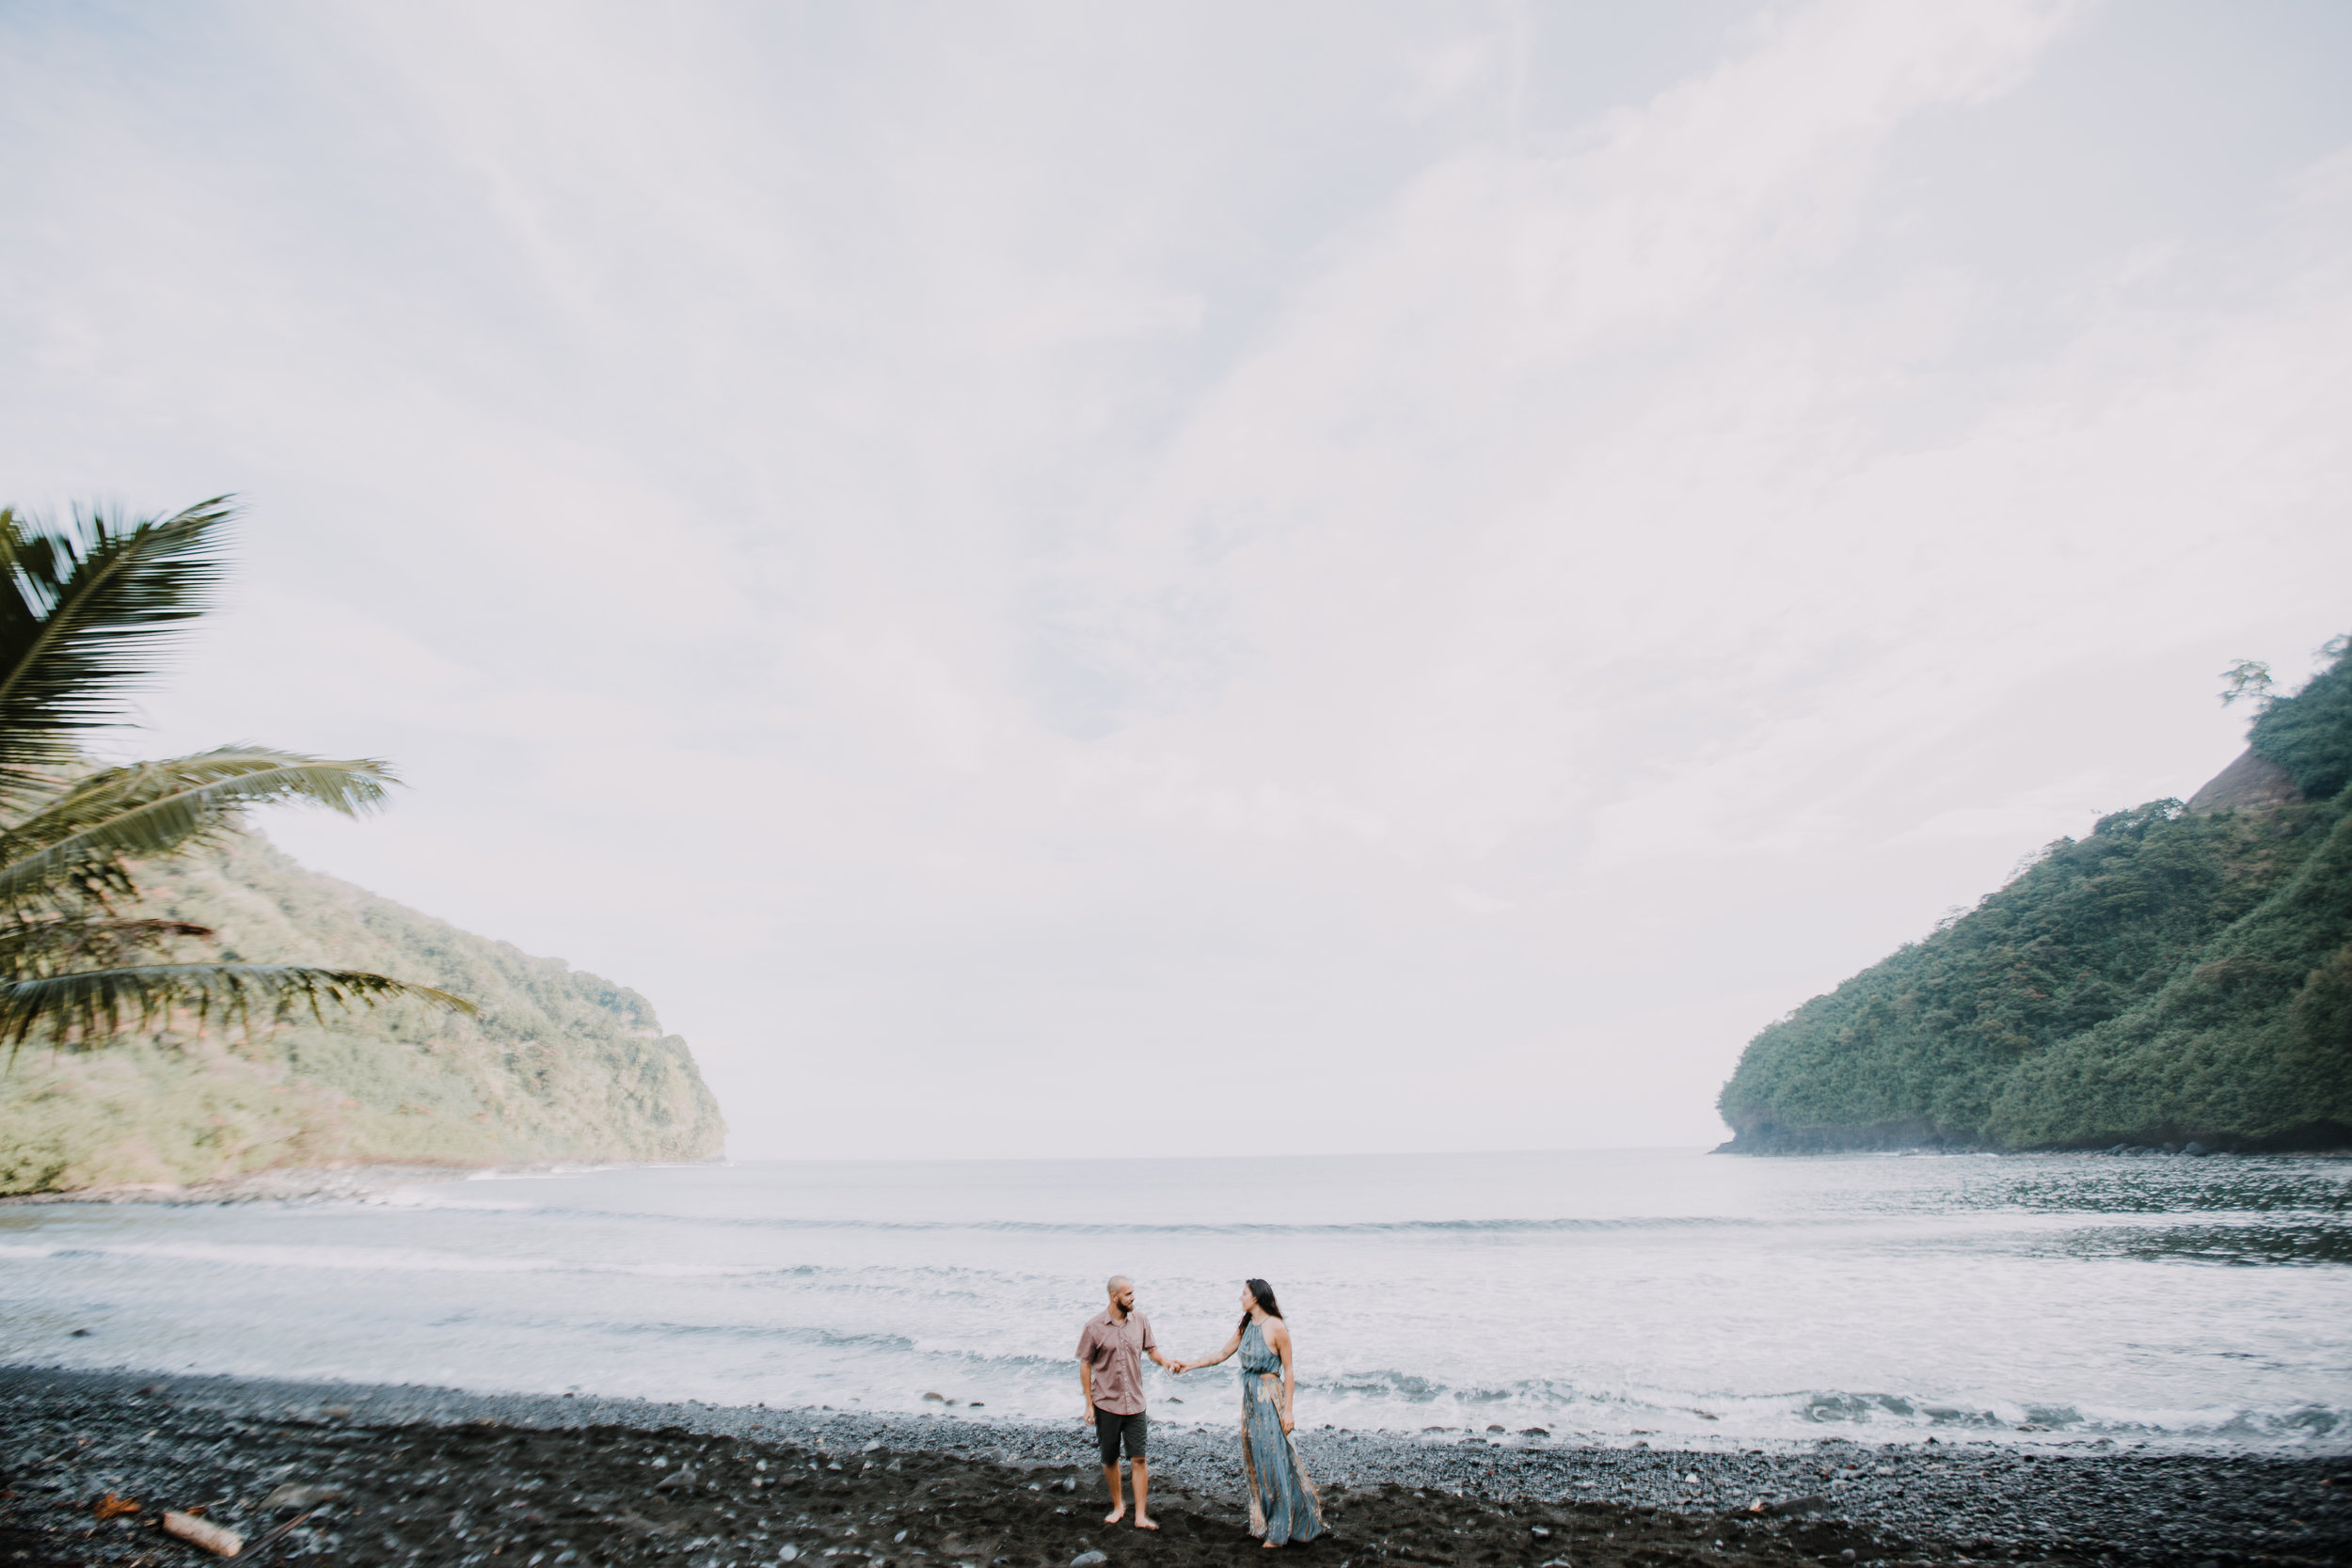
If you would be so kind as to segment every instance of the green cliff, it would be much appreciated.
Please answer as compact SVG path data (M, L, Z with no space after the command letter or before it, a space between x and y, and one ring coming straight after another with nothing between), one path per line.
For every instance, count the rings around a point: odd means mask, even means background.
M472 1019L406 1002L250 1034L199 1029L183 1016L175 1029L78 1054L31 1043L0 1074L0 1193L218 1180L275 1167L388 1164L485 1165L550 1161L695 1161L719 1155L725 1126L683 1039L662 1034L649 1003L627 988L436 921L338 879L306 871L258 835L245 832L211 850L140 867L141 903L126 912L212 927L215 938L185 942L185 958L318 963L393 974L463 995L480 1007Z
M1840 1148L1941 1147L2035 1148L2198 1144L2217 1149L2352 1148L2352 654L2333 643L2334 662L2295 696L2273 701L2253 723L2248 753L2189 801L2161 800L2104 817L2084 840L2060 839L2021 875L1969 911L1766 1028L1751 1041L1718 1101L1737 1151L1790 1152Z

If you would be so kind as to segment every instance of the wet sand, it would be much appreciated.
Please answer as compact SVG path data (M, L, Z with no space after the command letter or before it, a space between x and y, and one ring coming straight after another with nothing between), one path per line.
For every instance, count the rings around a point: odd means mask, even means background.
M1080 1560L1158 1568L1273 1558L1248 1536L1231 1431L1161 1421L1153 1435L1155 1535L1104 1526L1102 1481L1087 1433L961 1416L912 1417L0 1368L0 1568L77 1562L174 1568L215 1560L155 1528L162 1510L197 1508L249 1543L237 1560L548 1568L660 1562L683 1568L735 1568L818 1560L838 1568L1057 1568ZM1408 1437L1323 1430L1300 1434L1323 1497L1328 1534L1280 1558L1343 1568L1391 1561L1652 1568L1677 1563L2339 1563L2352 1560L2352 1458L2330 1456L2196 1455L1976 1445L1872 1449L1835 1442L1762 1453L1569 1447L1534 1433ZM102 1521L94 1507L109 1495L139 1508Z

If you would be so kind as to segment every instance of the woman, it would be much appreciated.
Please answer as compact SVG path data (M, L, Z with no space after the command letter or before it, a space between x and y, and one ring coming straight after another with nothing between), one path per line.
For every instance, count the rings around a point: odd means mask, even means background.
M1217 1365L1239 1352L1241 1356L1243 1464L1250 1499L1251 1531L1268 1548L1311 1540L1322 1532L1318 1497L1301 1464L1292 1436L1295 1381L1292 1339L1270 1284L1255 1277L1245 1284L1241 1299L1244 1312L1235 1334L1216 1355L1199 1361L1175 1363L1172 1370L1179 1374L1195 1368Z

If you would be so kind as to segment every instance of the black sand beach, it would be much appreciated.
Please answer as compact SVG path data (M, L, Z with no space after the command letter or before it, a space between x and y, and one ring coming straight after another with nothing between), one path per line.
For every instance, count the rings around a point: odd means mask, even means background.
M647 1562L722 1568L805 1560L1011 1568L1089 1561L1170 1567L1251 1559L1229 1430L1163 1424L1153 1439L1157 1537L1104 1526L1100 1476L1084 1433L950 1416L898 1417L14 1368L0 1370L0 1564L190 1564L211 1559L156 1528L162 1510L194 1510L246 1538L240 1560L543 1568ZM1987 1444L1873 1449L1841 1441L1769 1453L1566 1447L1536 1434L1391 1436L1324 1430L1301 1434L1327 1507L1327 1537L1288 1554L1333 1566L1393 1560L1569 1566L1826 1562L2333 1563L2352 1560L2352 1458L2174 1455L2077 1447L2027 1451ZM139 1510L98 1517L109 1495Z

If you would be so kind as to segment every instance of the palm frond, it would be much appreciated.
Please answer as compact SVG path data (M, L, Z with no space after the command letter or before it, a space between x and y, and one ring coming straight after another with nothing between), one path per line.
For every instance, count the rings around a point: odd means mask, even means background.
M10 509L0 511L0 796L40 784L30 771L69 760L75 732L119 721L122 696L157 672L164 639L205 610L223 569L222 546L234 511L222 496L165 517L126 521L99 511L76 515L63 531L36 524Z
M189 756L102 769L72 783L23 819L0 830L0 909L21 910L65 889L101 900L133 892L123 860L165 856L186 849L226 827L241 808L277 801L304 800L357 816L380 806L394 777L387 764L374 759L323 759L262 748L232 747Z
M0 978L21 979L49 976L79 967L111 968L131 964L155 954L165 953L180 939L212 939L218 935L215 928L185 921L158 918L108 919L76 913L41 918L0 917Z
M272 1022L283 1022L301 1009L324 1024L326 1007L372 1006L383 1000L412 998L471 1015L474 1005L444 991L362 971L267 964L173 964L127 966L0 982L0 1038L15 1052L38 1030L70 1049L89 1050L124 1032L148 1030L175 1008L189 1007L201 1023L249 1024L255 1009L267 1006Z

